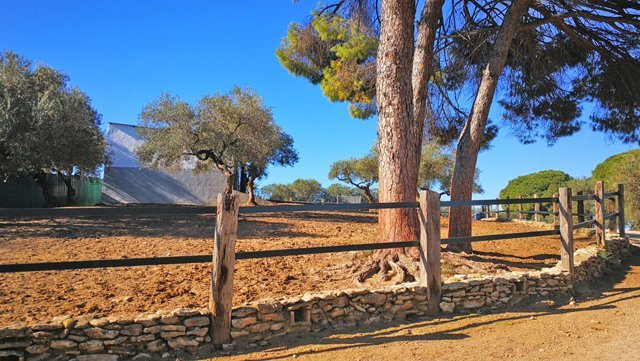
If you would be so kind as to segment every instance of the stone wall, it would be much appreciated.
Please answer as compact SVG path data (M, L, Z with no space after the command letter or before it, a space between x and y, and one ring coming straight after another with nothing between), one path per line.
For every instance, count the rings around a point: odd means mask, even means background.
M209 311L205 309L180 309L172 312L149 314L131 318L62 317L43 324L21 327L0 327L0 356L31 360L50 359L87 361L92 360L153 359L172 357L175 351L183 349L192 350L209 343ZM424 316L427 308L426 289L415 283L379 289L357 289L308 294L298 297L263 301L234 308L232 312L232 332L233 344L225 347L266 346L272 339L296 332L314 332L330 329L338 330L353 329L360 326ZM553 293L569 292L573 288L569 275L556 267L525 273L516 272L490 276L482 275L457 275L445 281L440 306L442 313L470 312L485 309L497 310L527 297L546 297ZM607 240L605 252L592 247L575 251L575 282L582 282L600 276L629 251L629 242L621 239Z

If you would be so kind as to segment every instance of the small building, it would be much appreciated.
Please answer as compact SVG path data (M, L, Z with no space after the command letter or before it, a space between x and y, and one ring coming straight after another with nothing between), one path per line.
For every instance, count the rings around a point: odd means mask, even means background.
M119 203L170 204L205 205L214 204L218 194L223 192L226 186L226 178L220 171L216 170L197 174L192 172L194 162L185 162L184 170L173 173L165 170L149 170L141 166L135 154L135 150L142 142L137 132L138 127L133 125L114 123L108 123L106 138L107 142L107 150L111 159L111 165L105 168L102 195L102 202L109 204Z

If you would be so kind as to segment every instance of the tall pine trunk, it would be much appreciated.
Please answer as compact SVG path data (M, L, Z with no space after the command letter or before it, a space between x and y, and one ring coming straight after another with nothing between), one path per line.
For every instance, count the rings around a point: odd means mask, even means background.
M414 2L410 0L383 0L381 6L381 19L380 40L377 55L377 79L376 88L378 112L379 160L379 199L380 203L391 202L407 202L416 200L421 133L415 133L412 96L412 63L414 47L413 34L413 24L415 15ZM379 236L381 242L410 241L418 238L418 221L415 209L382 209L379 213ZM387 259L396 259L401 250L385 250L377 254L380 261Z
M456 157L452 173L451 188L451 200L471 200L476 166L478 154L483 138L490 108L493 100L500 76L504 68L513 37L518 29L522 15L526 12L531 0L515 0L507 12L495 42L494 51L488 63L483 71L481 80L472 109L459 138L456 151ZM449 218L449 237L460 237L471 236L472 229L471 206L451 207ZM471 243L448 245L447 250L468 252L472 251Z
M377 88L379 155L379 202L415 202L417 198L417 186L420 158L420 152L423 136L426 108L427 86L432 73L433 45L438 22L442 8L443 0L427 0L417 25L417 37L414 49L414 31L415 5L413 1L401 0L383 0L381 4L381 20L380 39L377 56ZM419 235L419 225L416 211L412 209L382 209L379 213L379 241L386 242L417 240ZM404 250L387 250L376 253L381 264L387 260L396 260Z

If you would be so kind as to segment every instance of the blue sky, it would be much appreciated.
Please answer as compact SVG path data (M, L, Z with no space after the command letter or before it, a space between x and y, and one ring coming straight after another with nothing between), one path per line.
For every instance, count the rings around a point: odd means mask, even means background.
M202 95L228 90L235 84L254 88L273 109L276 121L293 137L301 160L296 166L288 168L271 168L269 177L261 184L292 181L298 178L315 178L326 186L332 183L327 177L330 164L335 160L360 156L366 153L376 138L376 120L363 121L350 118L345 104L333 104L324 98L319 88L308 83L305 79L293 77L279 64L274 52L286 32L289 23L303 21L316 5L315 1L205 1L24 1L4 0L3 5L3 19L0 23L0 49L14 51L35 62L50 65L68 74L72 82L89 95L106 122L136 124L140 109L165 91L194 103ZM481 171L480 180L485 190L483 197L495 197L510 179L520 175L547 169L560 169L574 176L588 176L595 165L611 155L634 148L586 129L549 147L543 142L523 146L503 128L491 149L480 154L478 165ZM500 117L500 107L494 104L491 117L497 121Z

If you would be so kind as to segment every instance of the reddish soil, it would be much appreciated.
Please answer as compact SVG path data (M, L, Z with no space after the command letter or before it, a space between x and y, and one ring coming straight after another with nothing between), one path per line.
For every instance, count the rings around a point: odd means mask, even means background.
M624 260L621 268L586 287L578 288L577 304L573 304L563 300L556 300L557 307L548 308L540 307L540 303L521 304L505 312L485 315L471 314L393 325L383 328L362 329L357 332L330 335L322 333L289 338L267 349L224 357L216 356L215 360L270 360L291 359L328 361L339 360L453 360L457 361L472 360L612 360L619 361L639 359L640 349L640 256L640 242L638 242L632 257Z
M203 264L7 274L0 275L0 325L48 320L54 316L87 314L110 315L132 314L183 307L203 307L208 304L210 265ZM214 215L147 217L85 217L30 220L0 219L0 264L14 263L207 254L211 252L214 227ZM234 286L234 305L265 298L297 295L311 291L357 287L351 266L366 258L371 252L350 252L332 254L238 261ZM313 213L241 216L237 247L239 251L375 242L377 236L376 215L371 213ZM457 273L495 272L503 270L538 269L555 264L559 258L559 241L557 236L515 240L474 243L475 253L461 258L444 254L443 273L447 276ZM474 222L474 234L510 233L541 229L539 225L512 223ZM575 247L582 247L591 242L589 236L578 237ZM446 223L442 231L446 236Z

